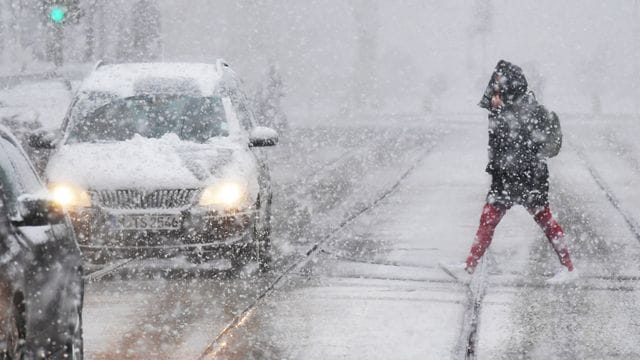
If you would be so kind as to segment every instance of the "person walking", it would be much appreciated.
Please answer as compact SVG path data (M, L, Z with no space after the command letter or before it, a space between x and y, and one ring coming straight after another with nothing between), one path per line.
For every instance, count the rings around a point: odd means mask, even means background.
M561 283L574 280L577 276L577 272L573 265L565 239L563 229L553 216L549 206L548 194L549 188L549 173L546 160L559 152L562 139L558 117L536 101L533 92L527 91L528 83L521 68L505 60L500 60L497 65L479 105L489 111L489 159L486 170L492 177L491 185L481 214L479 227L464 266L465 273L472 274L481 258L490 245L496 228L508 209L515 205L523 205L544 232L564 268L546 282L550 283Z

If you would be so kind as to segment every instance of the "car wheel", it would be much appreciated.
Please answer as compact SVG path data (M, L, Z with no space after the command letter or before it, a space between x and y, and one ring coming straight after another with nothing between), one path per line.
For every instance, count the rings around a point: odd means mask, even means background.
M16 355L17 351L16 346L19 342L18 338L16 322L13 315L13 311L10 311L9 316L3 321L1 333L2 337L0 341L0 346L2 347L0 353L0 360L10 360L18 357Z
M9 360L19 358L16 346L19 342L18 337L16 323L11 315L3 325L2 333L3 337L1 345L3 347L0 353L0 360Z
M83 346L82 323L82 316L84 288L84 280L81 280L80 287L80 300L78 305L76 305L75 312L76 318L74 323L70 325L70 333L73 335L68 344L67 343L65 358L69 359L78 360L83 360Z
M82 327L82 308L80 305L77 310L78 316L78 323L73 330L73 336L70 343L67 347L67 359L82 360L83 358L83 350Z
M245 265L252 261L256 261L260 272L266 272L270 270L272 258L270 253L271 247L271 243L270 239L271 233L271 198L269 197L268 201L264 204L265 208L262 217L260 212L257 212L253 224L253 228L251 232L251 238L249 242L228 252L226 258L231 261L231 266L230 273L234 275L238 275ZM261 206L260 201L258 201L258 206Z
M26 354L23 354L23 348L24 339L26 339L26 320L24 316L26 308L22 293L16 293L11 304L10 316L7 318L7 322L4 326L5 343L6 347L2 354L2 359L21 359L25 358Z

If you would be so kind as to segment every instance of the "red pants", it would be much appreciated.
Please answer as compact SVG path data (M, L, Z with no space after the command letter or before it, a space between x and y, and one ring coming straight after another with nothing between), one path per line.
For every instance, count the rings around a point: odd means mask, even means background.
M497 207L487 203L483 209L475 239L466 262L467 269L471 272L476 267L479 260L483 255L491 243L495 229L505 214L508 209L501 207ZM536 211L532 209L527 209L533 216L535 221L543 230L545 234L558 256L561 263L571 271L573 270L573 266L568 249L564 240L564 234L562 229L552 215L548 206L540 210Z

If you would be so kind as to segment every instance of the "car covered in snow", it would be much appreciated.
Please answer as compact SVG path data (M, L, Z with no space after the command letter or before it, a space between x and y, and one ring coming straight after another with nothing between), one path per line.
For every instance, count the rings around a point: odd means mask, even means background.
M268 163L261 147L277 144L278 133L269 128L257 127L237 77L225 61L219 60L214 64L176 63L135 63L98 66L82 83L64 120L59 134L40 134L31 141L36 146L54 148L45 172L51 192L70 212L83 252L90 261L101 262L116 258L171 258L179 255L197 263L215 258L228 258L235 266L253 258L266 267L269 261L270 211L272 195Z
M0 127L0 358L20 359L55 358L82 359L82 344L81 321L83 289L82 270L82 260L69 218L65 215L61 206L53 201L16 140L8 131Z

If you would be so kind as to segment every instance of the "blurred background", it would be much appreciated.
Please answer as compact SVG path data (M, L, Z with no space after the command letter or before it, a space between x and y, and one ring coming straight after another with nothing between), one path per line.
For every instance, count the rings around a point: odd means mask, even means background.
M496 61L506 59L522 66L536 95L551 109L562 112L583 113L638 114L640 95L640 7L638 1L575 0L571 1L542 0L538 1L478 0L433 1L424 0L234 0L0 0L0 74L26 74L57 65L73 70L102 59L108 62L143 61L210 61L224 57L245 80L247 92L256 97L274 97L280 100L291 124L307 121L345 121L359 115L454 113L481 112L476 106ZM65 5L66 17L59 25L52 20L51 7L57 4Z

